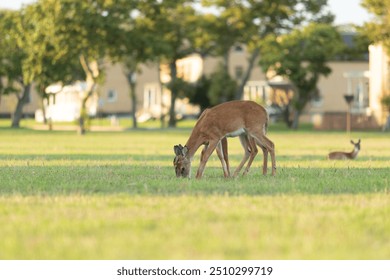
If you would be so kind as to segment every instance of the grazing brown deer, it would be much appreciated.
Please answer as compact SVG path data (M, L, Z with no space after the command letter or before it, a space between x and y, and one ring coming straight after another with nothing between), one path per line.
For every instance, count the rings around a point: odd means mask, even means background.
M249 157L250 160L247 167L245 173L247 172L257 152L256 144L262 148L264 154L263 175L267 173L267 166L268 152L271 156L272 166L272 175L275 175L276 168L274 144L265 136L268 124L268 116L266 110L260 105L251 101L230 101L216 106L203 112L196 124L185 146L179 145L174 146L175 157L174 162L175 171L177 177L190 177L191 173L191 162L194 155L201 145L205 145L201 155L201 161L196 176L198 179L202 177L207 161L212 153L216 148L224 169L224 175L229 174L225 169L227 157L227 144L226 137L234 137L239 136L245 151L245 155L242 161L234 173L236 176ZM225 156L223 151L225 148L226 151ZM226 159L224 165L223 160Z
M243 173L245 176L249 171L250 167L254 159L258 152L254 138L244 134L239 135L240 142L245 152L244 157L239 165L236 169L234 173L234 178L238 175L242 168L245 163L249 160L248 164ZM226 137L224 137L217 146L216 149L219 158L221 162L225 178L226 177L230 177L230 166L229 168L227 141ZM264 159L267 159L268 153L267 155L267 150L263 147L261 147L264 155ZM202 151L201 156L201 163L207 148L207 146L205 146ZM266 160L263 164L263 174L266 174L267 170L266 169ZM181 144L177 146L182 147Z
M360 150L360 146L361 140L359 139L357 143L351 140L351 144L355 145L354 146L354 149L350 152L342 152L336 151L338 152L332 152L328 154L328 158L332 160L338 160L351 159L355 159L357 156Z

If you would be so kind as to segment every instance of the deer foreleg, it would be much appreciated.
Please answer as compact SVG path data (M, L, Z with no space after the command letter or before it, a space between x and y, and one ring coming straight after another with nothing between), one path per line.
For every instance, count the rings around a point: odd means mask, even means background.
M264 146L260 146L262 150L263 154L263 175L266 175L267 173L268 156L268 151Z
M212 153L216 148L219 142L219 140L218 140L211 142L204 148L202 152L201 161L197 171L196 178L199 179L203 176L204 170L207 162L209 158Z
M226 167L228 171L229 177L230 175L230 167L228 157L228 146L227 139L226 137L221 140L222 148L223 153L225 162L226 163Z
M228 160L227 151L227 140L225 136L217 145L216 150L216 151L219 158L221 162L225 178L230 177L230 173Z

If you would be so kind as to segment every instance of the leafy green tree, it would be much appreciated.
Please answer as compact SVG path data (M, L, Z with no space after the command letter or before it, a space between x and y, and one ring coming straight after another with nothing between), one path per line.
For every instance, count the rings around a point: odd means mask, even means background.
M15 39L11 35L10 29L12 26L12 22L10 19L10 11L0 11L0 49L2 50L0 53L0 99L2 95L7 95L11 93L17 93L18 89L15 86L15 80L21 76L20 61L20 57L16 55L21 53L20 52L16 52L15 48L11 48L11 46L15 46Z
M381 43L385 47L388 54L390 54L390 16L389 12L390 6L390 2L386 0L387 1L379 0L362 0L362 6L366 8L374 17L372 21L365 23L363 27L364 32L372 42L377 43Z
M191 91L189 91L189 95L188 95L190 103L195 104L200 106L201 112L202 112L207 108L211 106L211 102L209 97L208 95L210 88L211 80L206 75L202 75L193 85L193 87Z
M42 0L38 1L52 6L54 15L52 24L55 28L55 35L53 38L53 44L57 53L57 58L66 57L70 57L77 58L84 72L86 83L86 89L81 101L81 108L79 122L79 134L85 134L86 109L86 105L91 96L96 92L98 84L104 77L104 73L105 59L114 53L119 41L123 39L124 34L122 29L122 25L130 15L131 5L134 1L118 0L113 1L103 0Z
M366 8L374 17L372 21L368 22L363 26L364 34L368 36L372 43L381 44L384 48L387 54L390 55L390 12L389 14L390 6L390 1L368 0L362 0L362 6ZM381 102L384 108L390 110L390 98L388 94L390 91L389 87L383 94L381 98ZM386 123L383 128L384 131L390 129L390 115L388 115Z
M230 76L223 64L219 64L217 70L211 75L210 80L210 86L208 92L208 97L212 106L234 99L234 95L237 87L236 81L230 77Z
M277 75L285 76L291 82L295 89L293 104L295 110L292 125L293 128L297 128L299 117L308 102L318 94L317 84L320 77L329 75L331 71L327 64L343 46L340 35L334 26L326 24L320 24L312 23L302 29L298 29L288 34L277 36L270 36L265 40L261 51L262 57L260 64L265 72L271 70Z
M387 54L390 55L390 16L389 12L390 6L390 1L368 0L363 0L362 4L368 11L374 15L373 20L367 23L363 26L364 34L368 36L372 43L378 43L383 45L385 49ZM389 108L390 100L389 96L384 93L381 99L382 106ZM385 127L389 128L390 119L389 115ZM390 89L386 90L389 91Z
M33 80L39 71L39 66L32 64L31 58L28 54L28 51L35 46L34 42L38 40L31 21L30 21L28 9L20 11L2 11L0 17L0 27L1 37L0 41L1 49L1 57L0 73L5 81L5 85L3 85L2 94L15 94L17 101L16 107L12 115L12 120L11 127L18 128L22 117L24 105L28 103Z
M58 12L55 5L53 5L54 1L37 1L39 2L25 6L19 11L11 11L6 13L2 19L2 27L0 32L5 32L6 34L1 42L3 45L3 76L6 75L8 83L8 91L15 92L18 102L12 120L12 127L19 127L20 118L22 117L23 107L28 101L32 83L34 82L42 101L46 98L45 88L52 83L60 81L64 83L72 82L75 78L80 78L80 68L70 56L58 55L58 49L55 45L56 31L54 23L54 18ZM16 90L15 83L18 84L19 91Z
M144 18L149 20L149 25L150 29L157 38L155 52L159 57L161 62L169 65L171 81L167 85L171 92L168 127L176 127L175 105L177 99L182 90L180 86L185 84L180 81L176 64L178 60L185 57L194 52L194 36L197 26L192 24L197 15L193 6L191 4L195 1L189 0L168 0L164 1L156 0L149 0L143 2L141 13Z
M339 32L344 38L345 43L343 48L336 55L335 59L343 61L364 61L368 60L368 46L370 45L371 41L365 32L363 27L359 26L355 26L351 25L352 26L342 26L338 27Z
M84 75L81 66L77 58L64 54L58 57L55 42L56 32L54 24L57 9L56 5L53 5L53 1L39 1L28 6L30 20L34 23L34 30L39 38L39 41L35 42L35 48L41 51L34 51L28 50L28 55L35 59L31 62L40 67L34 80L37 92L41 99L42 103L42 109L44 112L44 122L47 123L45 111L44 100L48 98L48 95L45 91L48 86L55 83L69 84L77 80L84 80Z
M143 1L138 1L135 4L131 4L126 10L130 12L134 16L126 17L121 26L122 39L117 41L117 47L112 49L111 58L116 62L122 63L123 67L123 71L127 79L130 90L130 97L132 105L131 109L133 122L133 128L137 128L137 95L136 91L137 81L137 76L141 71L140 65L143 63L159 61L158 57L162 52L161 47L160 32L157 26L154 25L154 19L148 17L153 6L153 2Z
M242 99L244 87L250 77L251 73L256 61L259 57L261 44L268 35L279 35L287 32L308 22L332 22L334 17L327 8L327 0L266 0L262 1L252 0L241 1L231 0L203 0L202 3L206 6L215 6L220 13L215 30L216 46L222 46L221 52L226 52L237 43L243 43L247 48L249 54L247 58L247 66L238 84L235 96L235 99Z

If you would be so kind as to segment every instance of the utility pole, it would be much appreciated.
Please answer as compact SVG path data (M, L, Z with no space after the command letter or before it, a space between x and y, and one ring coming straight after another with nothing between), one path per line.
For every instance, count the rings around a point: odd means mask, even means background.
M348 106L348 108L346 116L346 130L348 135L350 134L351 130L351 109L352 103L354 99L354 95L352 94L346 94L345 93L344 98Z

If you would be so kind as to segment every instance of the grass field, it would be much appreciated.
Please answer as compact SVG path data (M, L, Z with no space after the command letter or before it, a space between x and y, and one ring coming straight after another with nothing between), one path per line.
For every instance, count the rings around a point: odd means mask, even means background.
M258 155L248 176L225 180L216 154L210 158L203 180L175 179L173 167L173 145L186 142L191 129L163 130L143 130L107 133L90 133L82 137L73 132L60 132L36 131L28 129L13 130L2 127L0 133L0 259L390 259L390 134L353 132L351 138L362 138L362 150L355 161L328 162L325 155L332 150L351 150L347 134L338 132L289 131L271 127L268 136L276 143L277 177L261 175L262 156ZM238 139L230 139L229 144L230 160L233 167L239 163L243 154ZM198 165L199 152L194 160L193 176Z

